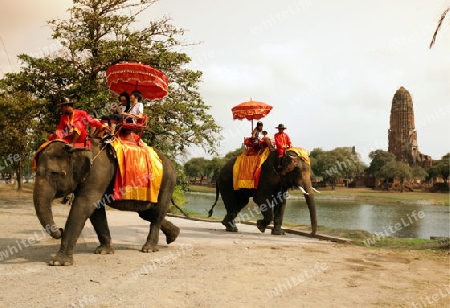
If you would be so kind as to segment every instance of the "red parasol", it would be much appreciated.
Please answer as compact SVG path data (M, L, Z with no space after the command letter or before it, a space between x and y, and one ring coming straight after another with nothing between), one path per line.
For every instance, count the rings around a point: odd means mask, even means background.
M262 102L254 101L251 98L250 101L244 102L235 106L231 109L233 114L233 119L244 120L242 119L252 120L252 131L253 129L253 120L258 120L264 117L269 114L273 107L267 104Z
M168 89L168 79L166 75L148 65L134 62L125 62L110 66L106 71L106 81L111 91L119 94L126 90L130 95L133 90L139 90L144 98L153 99L162 98L167 95Z

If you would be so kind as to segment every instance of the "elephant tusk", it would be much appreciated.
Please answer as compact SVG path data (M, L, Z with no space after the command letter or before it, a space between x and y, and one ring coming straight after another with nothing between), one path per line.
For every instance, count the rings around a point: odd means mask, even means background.
M310 194L306 192L302 186L298 186L298 187L301 191L303 194L308 195Z
M320 193L320 191L319 191L313 187L312 186L312 190L317 193Z

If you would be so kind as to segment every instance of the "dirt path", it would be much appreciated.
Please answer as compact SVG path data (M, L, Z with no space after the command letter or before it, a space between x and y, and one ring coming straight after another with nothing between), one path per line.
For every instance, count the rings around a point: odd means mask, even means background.
M147 254L139 252L148 232L148 224L133 213L108 210L107 214L116 251L114 255L96 255L92 253L98 242L89 221L86 226L75 250L75 265L70 267L51 267L46 265L59 248L59 242L43 234L34 212L30 195L5 195L2 190L0 197L0 277L1 288L0 301L3 307L450 307L450 279L449 256L420 251L399 252L365 248L307 238L294 235L273 236L269 233L261 234L253 225L238 225L240 233L227 233L220 224L168 218L182 229L177 241L169 245L162 244L159 252ZM54 209L56 223L63 227L68 211L68 206L56 205Z

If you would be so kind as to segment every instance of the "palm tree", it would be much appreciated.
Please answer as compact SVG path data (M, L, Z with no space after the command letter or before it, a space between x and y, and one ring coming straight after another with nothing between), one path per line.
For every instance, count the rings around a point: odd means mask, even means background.
M437 27L433 35L432 40L429 47L431 49L435 42L437 34L441 27L442 23L450 9L450 7L448 7L442 14L437 26Z

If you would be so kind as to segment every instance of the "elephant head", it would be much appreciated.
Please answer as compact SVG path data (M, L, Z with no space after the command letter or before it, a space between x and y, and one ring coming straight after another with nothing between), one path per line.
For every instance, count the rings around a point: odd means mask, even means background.
M291 151L287 151L283 157L282 162L282 167L280 173L283 176L285 176L287 172L288 173L294 170L294 168L298 166L300 159L296 153Z
M37 216L41 224L52 237L57 239L62 237L62 229L55 226L51 205L53 199L66 196L74 191L80 183L82 183L87 174L89 173L92 155L90 151L76 151L72 153L68 153L64 148L65 143L61 142L53 142L38 153L36 157L36 177L33 195L33 200Z

